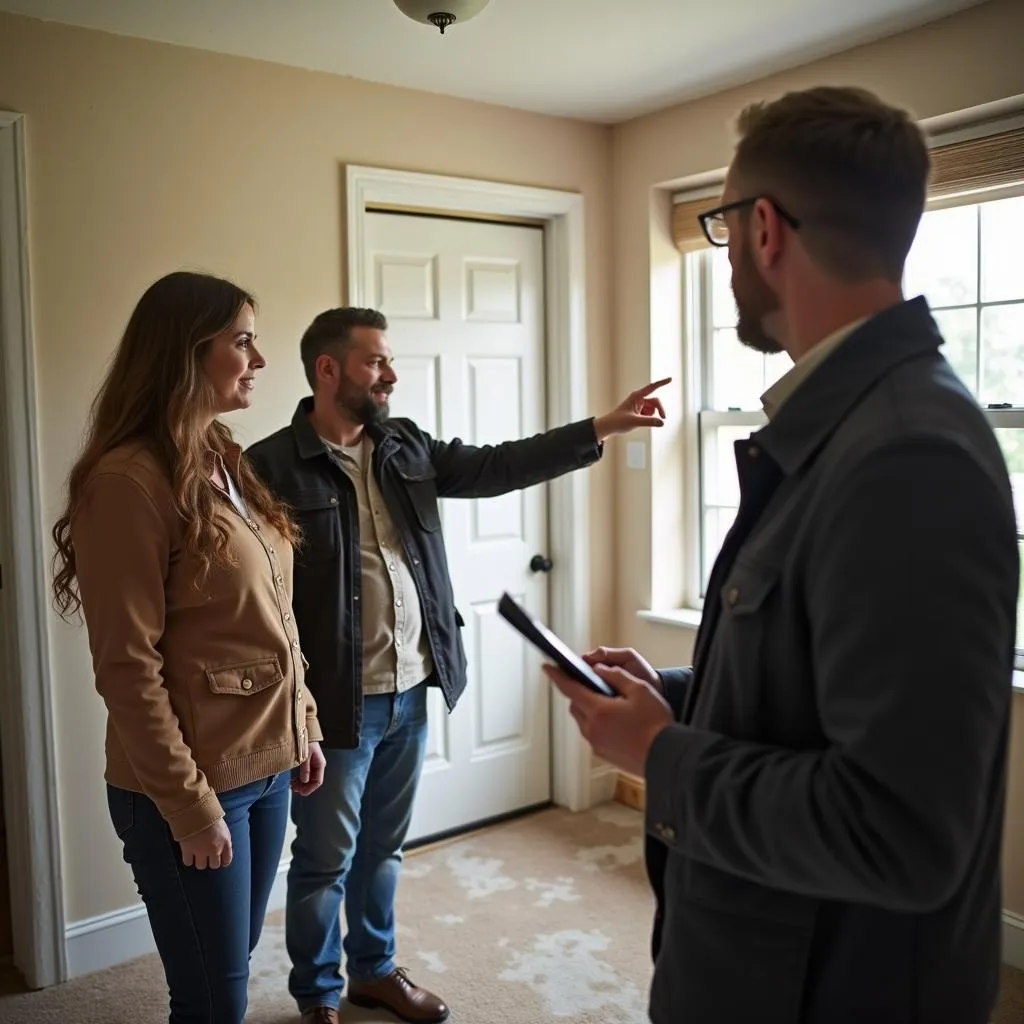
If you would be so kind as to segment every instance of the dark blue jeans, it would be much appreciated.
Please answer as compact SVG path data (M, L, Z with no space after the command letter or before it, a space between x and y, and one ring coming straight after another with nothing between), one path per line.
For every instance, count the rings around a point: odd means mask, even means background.
M343 984L339 971L342 948L340 914L344 900L348 929L344 943L348 977L372 982L392 972L395 966L395 898L402 859L402 847L407 834L427 739L426 684L422 684L402 694L366 696L359 748L323 750L327 761L324 784L310 796L292 803L292 816L297 828L288 877L286 940L292 966L288 989L302 1010L318 1006L339 1007Z
M148 914L170 992L170 1024L242 1024L246 1011L250 956L259 939L269 896L280 863L288 815L290 773L284 773L243 787L218 794L232 838L233 860L227 868L201 870L183 865L180 848L152 801L143 795L107 786L109 812Z

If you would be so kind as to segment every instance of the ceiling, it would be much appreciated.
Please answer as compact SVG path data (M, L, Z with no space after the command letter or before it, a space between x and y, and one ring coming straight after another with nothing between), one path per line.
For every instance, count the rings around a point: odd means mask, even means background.
M0 10L121 34L258 59L556 115L612 123L777 71L941 17L979 0L494 0L476 19L448 30L445 35L405 18L389 0L0 0Z

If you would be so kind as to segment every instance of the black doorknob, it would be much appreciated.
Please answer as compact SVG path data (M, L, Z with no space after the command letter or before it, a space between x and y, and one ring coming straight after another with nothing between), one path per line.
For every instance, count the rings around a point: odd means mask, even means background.
M551 571L553 564L551 559L541 554L535 554L531 560L529 565L531 572L542 572L546 573Z

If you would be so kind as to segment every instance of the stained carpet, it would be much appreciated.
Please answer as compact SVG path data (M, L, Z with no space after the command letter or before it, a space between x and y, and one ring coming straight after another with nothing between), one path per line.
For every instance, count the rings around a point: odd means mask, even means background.
M399 898L399 959L417 981L442 995L452 1007L452 1024L646 1024L646 995L650 974L648 948L652 903L643 869L639 814L613 803L580 815L551 810L408 856ZM149 956L42 992L0 996L0 1023L16 1024L165 1024L167 1010L161 966L155 957ZM293 1024L298 1019L286 991L287 959L280 913L270 916L252 966L249 1024ZM1007 968L997 1024L1024 1024L1024 973ZM345 1006L345 1024L364 1024L393 1018Z

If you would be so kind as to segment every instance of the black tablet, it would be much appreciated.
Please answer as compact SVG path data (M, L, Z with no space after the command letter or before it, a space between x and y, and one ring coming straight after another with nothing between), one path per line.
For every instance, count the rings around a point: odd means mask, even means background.
M602 696L615 697L616 693L584 660L572 651L552 632L531 615L506 592L498 601L498 611L520 634L554 662L569 676Z

